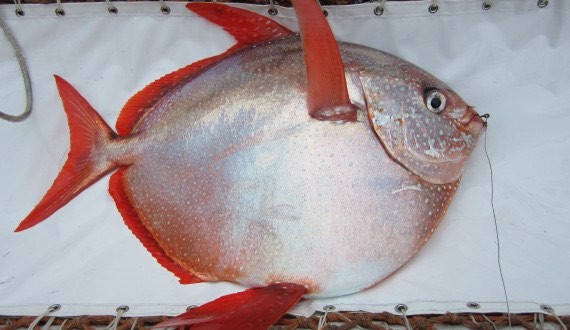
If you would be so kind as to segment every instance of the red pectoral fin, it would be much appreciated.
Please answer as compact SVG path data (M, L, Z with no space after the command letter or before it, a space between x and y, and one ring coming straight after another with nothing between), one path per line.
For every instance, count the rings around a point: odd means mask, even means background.
M308 99L309 115L315 119L331 121L356 121L356 107L351 104L348 93L344 68L336 40L320 7L314 0L292 0L299 23L306 68L308 84Z
M157 325L154 327L160 328L190 325L192 330L233 330L237 329L260 330L265 330L286 313L293 305L297 303L306 292L306 288L300 285L287 283L280 283L261 288L254 288L241 292L224 296Z

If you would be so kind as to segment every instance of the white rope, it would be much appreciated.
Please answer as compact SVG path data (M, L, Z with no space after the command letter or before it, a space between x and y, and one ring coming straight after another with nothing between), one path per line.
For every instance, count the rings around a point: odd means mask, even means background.
M491 323L491 324L495 330L497 330L497 328L495 324L484 314L482 314L483 318L488 322Z
M0 111L0 118L12 122L17 122L25 120L30 114L32 109L32 92L30 78L25 59L22 53L22 51L16 40L14 36L4 21L0 17L0 27L3 31L12 47L20 68L22 74L26 95L26 102L25 109L23 113L19 115L11 115L4 113Z
M557 320L561 326L564 330L568 330L567 326L563 323L561 319L554 313L553 314L553 315Z
M534 324L536 329L539 330L544 330L544 315L541 313L535 313L534 316Z
M323 307L324 313L325 311L324 315L319 318L319 322L318 325L317 330L321 330L326 326L327 322L327 317L328 313L333 311L337 308L335 306L331 305L327 305Z
M138 321L138 317L136 317L132 319L132 323L133 322L131 327L130 330L134 330L136 325Z
M405 309L403 312L402 310L402 316L404 320L406 327L408 330L412 330L412 328L407 317Z
M68 320L69 319L65 319L60 326L58 330L63 330L65 325Z
M59 310L61 306L60 305L54 304L47 308L42 314L35 318L28 328L28 330L33 330L43 318L56 311ZM48 321L48 324L49 323L53 322L53 320L51 320L51 322Z
M541 308L542 309L547 312L554 316L564 330L568 330L568 328L566 326L558 316L555 312L555 310L550 306L546 305L542 305ZM543 328L544 321L544 317L541 313L539 317L541 321L541 327Z
M50 317L46 323L41 329L42 330L49 330L50 327L55 319L55 316L51 316L53 317Z
M343 315L344 314L337 313L336 315L341 318L348 322L352 322L349 318ZM365 330L357 324L356 323L355 327L361 330Z
M117 328L121 318L125 312L126 313L129 309L129 307L124 305L122 306L121 306L116 309L117 313L115 319L104 329L107 330L117 330Z
M473 315L474 314L468 314L471 320L476 324L478 324L478 323L475 319Z

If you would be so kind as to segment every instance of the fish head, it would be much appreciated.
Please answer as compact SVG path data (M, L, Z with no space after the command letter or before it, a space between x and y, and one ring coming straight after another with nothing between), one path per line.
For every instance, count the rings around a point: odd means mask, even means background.
M461 97L445 84L425 71L405 61L399 59L390 65L375 69L362 71L360 80L362 85L369 121L384 147L390 156L411 172L419 176L425 181L436 184L444 184L458 180L485 124L473 107L468 105Z

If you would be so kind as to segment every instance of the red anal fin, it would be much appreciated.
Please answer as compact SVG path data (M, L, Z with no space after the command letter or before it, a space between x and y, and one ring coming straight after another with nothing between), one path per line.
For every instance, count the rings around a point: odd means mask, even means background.
M307 291L304 286L288 283L278 283L262 288L254 288L241 292L224 296L157 325L154 327L160 328L191 325L191 330L233 330L237 329L260 330L266 330L287 312L292 306L296 304Z
M267 18L258 14L245 10L215 3L188 3L187 8L223 28L235 37L238 43L222 54L198 61L171 73L153 82L129 99L120 113L116 126L118 134L124 136L131 134L137 124L147 111L168 93L178 86L188 81L202 70L230 55L238 50L250 45L286 36L292 34L290 30Z
M203 282L202 280L187 271L173 261L156 242L149 232L142 224L132 205L124 187L124 171L128 168L120 168L117 172L112 175L110 180L109 191L114 200L119 211L123 218L125 223L128 227L144 246L159 263L168 270L177 276L182 284L190 284Z
M189 3L186 7L208 20L220 26L226 31L230 33L238 42L237 46L242 47L294 34L290 30L274 21L256 13L246 10L216 3Z
M25 230L41 222L65 205L80 193L103 176L117 167L114 162L97 157L93 157L102 146L109 144L116 135L89 103L66 81L58 76L54 76L67 118L70 134L70 149L66 162L47 193L39 203L19 225L15 231L17 232Z
M306 68L308 84L308 110L311 117L316 119L328 121L356 121L356 114L357 108L350 102L347 87L344 68L337 42L319 5L313 0L292 0L299 23Z

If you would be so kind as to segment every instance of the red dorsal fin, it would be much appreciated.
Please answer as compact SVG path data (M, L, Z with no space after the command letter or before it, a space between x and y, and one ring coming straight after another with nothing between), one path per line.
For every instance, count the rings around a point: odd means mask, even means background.
M221 4L213 3L189 3L186 7L208 20L220 26L226 31L230 33L238 42L237 46L242 47L286 36L293 34L293 32L272 20L256 13L250 11Z
M125 223L128 227L144 246L159 263L168 270L177 276L182 284L190 284L202 282L202 280L187 271L174 262L157 243L139 219L136 212L133 208L127 193L124 187L124 171L128 168L121 168L111 176L109 187L109 192L115 201L117 208L121 214Z
M337 42L319 5L313 0L292 0L299 23L308 81L308 105L309 115L315 119L331 121L356 121L356 114L357 108L350 102L347 87L344 68Z
M190 325L192 330L233 330L237 329L258 330L265 330L286 313L293 305L297 303L306 292L306 288L300 285L288 283L280 283L261 288L254 288L241 292L224 296L157 325L154 327L160 328Z
M274 39L292 34L290 30L263 16L249 11L220 4L212 3L188 3L187 8L214 23L221 26L236 38L238 43L222 54L201 60L168 74L152 83L136 94L126 103L119 116L116 126L118 134L124 136L131 134L136 124L145 113L160 99L176 87L191 79L197 73L240 49L253 44Z
M70 131L70 149L66 162L49 190L40 202L24 220L19 225L15 231L21 231L34 226L47 218L100 178L117 167L114 162L96 157L98 150L111 142L117 136L86 100L66 81L55 75L56 83L62 100Z
M193 77L198 72L228 55L227 52L225 53L201 60L180 69L164 76L148 85L143 89L130 98L121 111L116 124L117 133L121 136L125 136L132 134L135 126L145 113L163 97L175 88Z

